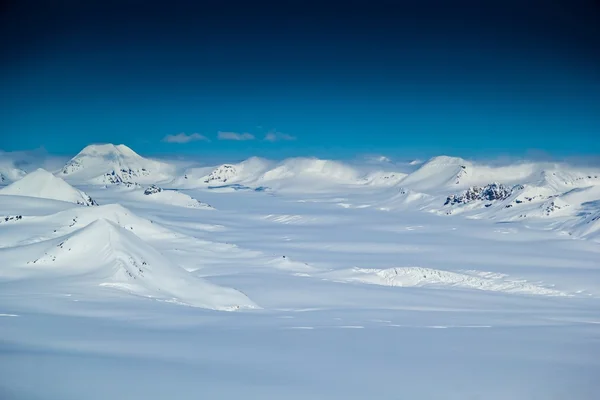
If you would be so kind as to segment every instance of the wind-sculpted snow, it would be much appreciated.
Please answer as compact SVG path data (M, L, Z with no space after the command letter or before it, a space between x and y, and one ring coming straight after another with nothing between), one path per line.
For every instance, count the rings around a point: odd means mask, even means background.
M96 206L97 204L89 195L73 187L60 178L55 176L49 172L42 169L38 169L8 186L0 190L0 195L11 195L33 197L44 198L69 202L87 206Z
M510 279L508 275L481 271L461 271L455 272L419 267L399 267L401 268L375 269L355 268L347 270L340 270L332 272L319 274L321 278L344 282L358 282L379 285L403 287L449 287L521 294L553 296L567 296L567 293L547 287L530 283L522 280Z
M214 208L208 204L202 202L186 194L176 190L165 190L155 185L151 185L143 191L143 196L140 196L140 191L134 191L127 194L128 197L131 197L139 201L148 201L167 205L171 206L188 208L210 210Z

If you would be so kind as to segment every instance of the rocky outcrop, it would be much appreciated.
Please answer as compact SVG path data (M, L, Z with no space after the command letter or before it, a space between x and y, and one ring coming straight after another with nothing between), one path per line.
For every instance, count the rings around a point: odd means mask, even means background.
M91 196L83 194L86 196L85 200L81 201L77 201L76 204L87 206L98 206L98 204L95 200L91 198Z
M221 183L225 183L229 180L236 176L237 172L235 166L229 164L225 164L220 166L214 170L205 178L204 183L215 183L213 182Z
M162 192L163 190L163 189L155 185L152 185L145 189L144 194L145 195L150 195Z
M472 186L462 194L458 195L452 195L448 196L444 205L449 205L464 204L479 200L482 201L494 201L503 200L511 196L514 188L510 188L502 184L496 183L492 183L482 187Z

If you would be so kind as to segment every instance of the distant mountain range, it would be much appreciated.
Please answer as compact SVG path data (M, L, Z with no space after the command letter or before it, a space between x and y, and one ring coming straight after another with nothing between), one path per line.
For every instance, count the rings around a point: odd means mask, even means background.
M337 192L362 190L366 193L373 193L372 200L362 204L344 204L345 207L375 207L386 211L414 209L444 215L462 215L469 218L486 218L499 221L546 220L553 228L588 237L600 237L600 183L600 168L581 168L562 163L538 162L524 162L501 166L495 166L472 162L458 157L438 156L423 163L417 161L400 165L385 157L370 157L365 165L356 165L339 161L310 158L292 158L276 161L253 157L239 163L204 167L182 168L168 162L144 158L125 145L102 144L87 146L53 175L40 169L28 175L7 160L0 160L0 178L6 183L15 182L3 189L0 193L49 198L89 205L96 204L93 199L70 185L117 185L138 188L140 194L152 184L157 188L147 193L146 199L193 208L211 208L180 191L187 189L215 188L246 189L280 192Z

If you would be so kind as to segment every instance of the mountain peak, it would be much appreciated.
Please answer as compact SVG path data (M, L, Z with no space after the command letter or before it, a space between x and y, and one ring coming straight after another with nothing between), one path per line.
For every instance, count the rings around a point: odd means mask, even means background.
M114 157L127 157L142 158L139 155L126 145L122 144L115 145L110 143L104 144L92 144L87 146L78 153L75 158L84 156L103 157L111 156Z
M175 168L169 164L144 158L124 144L115 145L110 144L96 144L88 145L67 163L62 169L61 174L87 183L106 184L131 184L154 183L171 179Z
M41 168L38 169L28 174L24 177L8 186L0 190L0 194L7 195L14 195L31 197L44 198L74 203L87 206L93 206L97 204L89 195L75 188L60 178Z
M439 156L437 156L432 158L425 163L425 165L464 165L469 164L469 162L459 157L455 157L443 155Z

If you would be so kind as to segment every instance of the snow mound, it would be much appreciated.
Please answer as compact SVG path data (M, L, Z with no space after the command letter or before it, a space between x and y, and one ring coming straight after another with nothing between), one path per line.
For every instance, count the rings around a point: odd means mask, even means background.
M169 164L144 158L125 145L101 144L103 145L89 145L69 161L62 169L60 173L67 178L77 181L96 184L120 184L124 183L135 184L154 183L173 179L175 172L175 167Z
M455 272L419 267L406 267L402 268L376 269L355 268L335 271L319 275L320 277L341 282L355 282L387 286L412 287L425 287L429 286L446 287L451 287L518 294L523 294L553 296L568 296L564 292L519 280L510 280L507 275L478 271L465 271Z
M57 228L56 230L58 234L63 234L86 226L99 219L104 219L132 232L145 239L174 238L177 234L168 229L157 224L150 220L140 217L121 205L119 204L109 204L91 208L81 208L65 210L45 217L41 217L40 221L52 222Z
M286 256L281 257L275 258L267 262L266 261L266 265L278 269L295 272L305 272L316 271L316 269L307 263L297 261L293 260Z
M238 164L226 164L220 165L203 178L203 183L211 185L220 184L225 184L247 182L254 182L263 173L268 169L271 164L269 161L258 157L252 157Z
M443 189L462 184L465 177L467 176L474 165L461 158L445 156L439 156L433 158L402 180L402 185L417 191L429 191Z
M179 266L174 264L150 245L131 232L108 220L99 219L52 244L41 252L39 246L35 246L39 254L26 263L29 268L42 268L47 273L52 270L63 276L83 276L85 281L147 297L199 307L218 310L234 310L242 308L256 308L255 304L240 292L230 288L221 287L210 283L191 274Z
M600 208L599 210L583 217L581 220L574 224L571 230L571 234L577 237L587 238L596 241L600 241Z
M87 206L96 206L97 204L89 195L75 188L60 178L43 169L39 169L27 175L21 179L0 190L0 194L5 195L14 195L50 199L74 203Z
M375 172L368 173L364 180L366 184L376 186L392 186L397 184L405 178L407 174L399 172L373 171Z
M144 190L142 195L137 191L132 195L141 200L148 201L180 207L188 208L212 210L214 208L208 204L202 202L184 193L182 193L176 190L165 190L155 185L151 185Z
M394 188L394 194L383 201L377 203L377 208L383 211L389 211L408 208L414 206L421 208L430 203L434 197L427 194L414 191L400 186L398 189Z
M317 179L340 183L356 183L360 178L359 173L353 168L340 162L329 160L325 160L314 158L292 158L283 161L280 165L266 172L261 178L262 181L275 181L293 179L308 179L312 180Z

